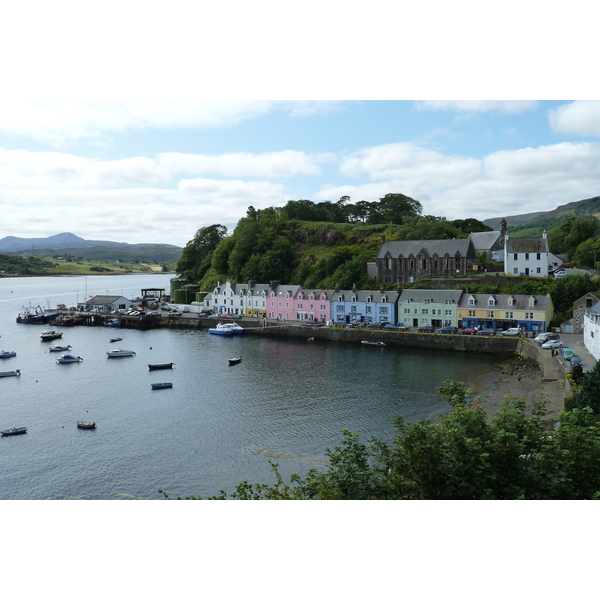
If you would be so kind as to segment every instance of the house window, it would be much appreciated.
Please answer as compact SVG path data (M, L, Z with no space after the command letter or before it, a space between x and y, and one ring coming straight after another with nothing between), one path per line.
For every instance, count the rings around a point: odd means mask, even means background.
M525 312L525 318L528 319L533 319L534 317L534 313Z
M541 268L539 267L536 268L536 273L539 274L541 273Z
M518 268L515 267L513 270L514 275L515 274L518 274Z
M422 309L422 314L428 314L428 309L424 309L426 308Z
M303 306L300 302L298 305L298 309L300 310L303 309Z
M525 260L529 260L529 253L525 253Z
M536 258L537 256L537 260L540 260L541 258L541 253L537 253Z
M488 306L494 306L495 304L495 300L493 298L489 298L488 301Z
M366 306L365 309L366 314L371 314L372 312L372 306Z
M450 309L445 309L444 314L446 316L452 316L452 310Z
M513 317L513 312L506 312L505 314L505 318L510 319L514 318Z
M448 305L453 304L453 300L449 299L450 300L446 300L445 299L444 304Z
M379 314L387 315L388 313L388 308L386 307L380 307L379 312L381 313Z
M404 310L404 314L410 314L411 310L410 308L405 308Z
M471 297L468 300L468 305L471 306L475 305L475 299Z
M515 261L518 260L518 254L516 253L514 253L513 258Z
M468 312L468 316L471 317L475 317L476 315L476 311L474 310L469 310Z
M412 259L409 261L410 267L408 268L413 269L414 267L414 261Z
M427 267L427 263L426 259L422 259L422 263L421 267L422 269L426 269Z
M429 304L431 303L431 299L424 299L423 302L425 304Z
M339 312L343 313L344 311L344 306L340 304L341 305L337 305L336 311Z
M489 318L494 318L494 311L487 311L486 313L486 317Z
M387 269L391 269L392 267L392 261L391 257L388 257L386 260L386 265Z

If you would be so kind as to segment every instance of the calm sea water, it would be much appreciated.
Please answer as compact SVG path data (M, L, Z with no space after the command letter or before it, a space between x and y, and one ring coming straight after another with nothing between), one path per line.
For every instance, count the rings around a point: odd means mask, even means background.
M217 494L222 489L231 492L239 481L273 482L269 461L278 462L283 474L321 466L326 458L325 449L340 443L342 427L390 440L395 435L391 420L399 414L413 421L442 414L449 407L435 396L435 388L446 379L470 380L473 369L473 355L430 351L417 352L322 342L312 343L240 336L232 339L209 335L207 331L133 330L78 326L64 329L62 343L72 345L71 352L85 359L80 363L60 366L39 335L44 326L17 324L15 319L24 305L71 305L88 295L109 293L129 297L139 296L142 288L169 287L170 275L129 275L115 276L0 279L0 349L17 351L17 357L0 360L0 370L21 369L22 377L0 378L0 430L19 425L29 428L26 435L0 438L0 499L122 499L138 496L159 499L158 488L174 496ZM106 352L116 346L136 351L134 358L107 359ZM173 370L149 372L148 363L175 362ZM76 420L96 420L97 430L77 430ZM173 381L173 389L152 391L151 382ZM491 367L492 357L478 356L478 371ZM228 357L242 355L242 363L229 367ZM124 340L113 345L108 340L118 334Z

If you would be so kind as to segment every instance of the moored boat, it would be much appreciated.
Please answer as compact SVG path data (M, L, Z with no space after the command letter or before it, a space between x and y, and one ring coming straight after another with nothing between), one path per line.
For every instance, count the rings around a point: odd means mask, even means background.
M151 383L152 390L157 389L166 389L171 388L173 387L173 383L169 382L164 382L160 383Z
M106 322L105 325L107 327L119 327L122 325L121 324L120 320L116 319L112 319L112 320Z
M112 343L119 341L122 341L122 338L120 337L114 337L116 338L111 338L109 341Z
M237 357L229 358L229 365L233 365L237 364L241 362L242 358L243 357L239 356Z
M69 354L65 354L58 358L56 362L58 364L66 364L80 362L84 360L79 356L74 356Z
M170 363L154 364L148 364L149 370L151 371L155 370L172 369L172 367L175 363L171 362Z
M49 351L52 352L67 352L73 347L70 345L53 345L49 347Z
M5 371L0 372L0 377L4 377L19 376L21 375L21 371L19 369L15 369L17 370Z
M12 351L6 351L2 350L1 352L0 350L0 359L3 358L15 357L16 356L16 352Z
M208 330L210 334L219 335L223 335L230 336L235 334L238 335L243 333L243 328L236 323L225 323L219 322L215 327Z
M33 308L30 304L29 308L24 306L22 312L18 314L16 321L17 323L32 324L45 324L47 323L56 316L57 312L45 311L39 305Z
M9 429L0 432L2 436L6 436L23 434L27 432L27 428L25 427L14 427Z
M41 340L44 341L50 341L56 339L62 338L63 334L63 332L56 330L52 329L48 329L43 331L40 335Z
M361 344L366 346L370 346L385 347L386 345L384 342L380 341L375 342L373 341L368 341L365 340L361 341Z
M77 428L82 429L95 429L96 427L96 422L94 421L77 421Z
M122 349L118 349L114 350L111 350L106 353L109 358L118 357L122 357L133 356L136 354L134 351Z

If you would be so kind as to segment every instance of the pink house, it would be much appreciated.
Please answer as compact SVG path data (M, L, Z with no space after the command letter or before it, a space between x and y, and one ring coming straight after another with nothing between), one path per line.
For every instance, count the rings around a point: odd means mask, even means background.
M297 320L312 322L320 322L324 323L330 320L330 303L329 294L331 293L324 290L299 290L296 296L296 304Z
M270 291L267 297L266 308L266 315L268 319L289 320L297 320L297 315L296 302L295 297L302 286L296 285L282 285L277 282L272 282Z

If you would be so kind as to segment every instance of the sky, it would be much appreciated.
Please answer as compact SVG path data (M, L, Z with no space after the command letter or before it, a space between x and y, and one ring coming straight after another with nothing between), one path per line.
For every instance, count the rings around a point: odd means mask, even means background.
M437 101L399 100L247 101L168 100L142 101L0 101L0 204L3 216L0 236L42 237L68 231L87 239L140 243L158 242L185 246L199 228L218 223L232 230L251 205L257 209L285 205L289 200L335 201L347 195L352 201L376 201L388 193L402 193L421 202L424 214L456 219L469 218L485 219L553 209L560 205L600 194L600 101Z

